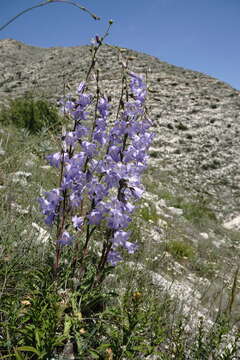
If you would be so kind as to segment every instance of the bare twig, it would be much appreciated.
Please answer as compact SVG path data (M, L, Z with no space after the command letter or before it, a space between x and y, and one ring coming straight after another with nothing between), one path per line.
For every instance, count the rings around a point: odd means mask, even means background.
M4 29L18 18L24 14L34 9L47 5L51 3L58 3L56 2L65 3L74 6L81 10L86 12L95 20L100 20L100 17L91 12L87 9L76 2L75 1L67 0L47 0L39 3L22 11L15 16L13 17L3 25L0 27L0 31Z

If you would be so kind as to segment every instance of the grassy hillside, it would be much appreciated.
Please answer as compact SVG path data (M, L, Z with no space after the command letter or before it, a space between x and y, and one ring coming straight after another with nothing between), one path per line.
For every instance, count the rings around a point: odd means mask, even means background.
M0 183L1 224L0 267L1 288L0 295L0 358L39 359L101 359L210 359L235 359L239 350L238 312L239 296L238 271L238 253L239 233L224 229L211 207L211 199L202 194L192 197L171 178L171 174L154 166L154 156L144 177L146 192L140 203L131 227L134 239L140 246L138 252L113 269L100 290L89 287L92 270L90 264L88 272L79 285L78 279L71 279L68 263L72 255L70 248L65 251L63 268L57 280L52 275L54 233L49 232L39 211L37 199L44 191L57 186L55 170L46 165L45 156L57 149L58 140L55 133L45 129L34 135L25 130L10 126L1 128ZM97 232L95 242L99 241L101 234Z
M5 108L1 109L0 150L0 359L95 359L110 360L139 359L158 360L179 359L199 360L240 358L239 307L240 303L239 280L239 207L240 201L239 174L239 92L208 76L172 66L147 55L103 44L96 63L102 70L89 80L88 91L97 94L94 99L96 108L90 105L90 113L96 121L100 96L104 94L112 106L109 116L111 122L123 105L133 94L128 94L126 75L119 64L124 56L128 60L130 69L144 75L148 80L148 111L153 122L152 129L156 135L149 153L149 165L143 177L145 192L139 201L132 221L127 228L131 233L130 242L138 244L138 251L133 254L124 253L123 260L116 266L99 266L106 263L107 245L111 249L116 229L109 234L106 217L100 226L89 226L87 204L93 211L96 205L87 198L81 204L80 215L84 214L87 235L84 241L80 235L72 246L57 247L56 242L63 230L73 230L72 222L64 222L60 232L60 220L51 228L44 221L38 200L45 192L59 187L59 170L48 165L45 156L60 151L64 136L57 131L63 121L55 107L48 102L58 99L63 87L73 89L76 82L82 80L91 61L90 47L59 48L43 49L28 46L12 40L1 40L0 45L3 51L3 65L7 69L1 79L0 90ZM116 187L110 188L119 202L126 204L125 189L136 195L135 190L122 175ZM92 177L88 155L82 173ZM122 165L126 141L124 133L125 144L119 154L118 164ZM105 173L95 169L93 172L100 182ZM66 209L64 201L57 210L61 217ZM72 146L68 144L68 162L74 153ZM64 122L65 131L70 129L67 116ZM84 148L80 134L76 146ZM72 219L71 207L64 213ZM102 149L98 146L97 161ZM27 61L17 63L19 58ZM137 166L137 160L130 160Z

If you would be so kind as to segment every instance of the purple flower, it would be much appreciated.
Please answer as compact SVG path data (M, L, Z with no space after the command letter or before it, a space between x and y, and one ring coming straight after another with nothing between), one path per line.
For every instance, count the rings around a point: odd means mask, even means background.
M84 222L84 218L83 217L79 217L76 215L72 217L72 222L74 227L78 230L81 228Z
M100 129L96 128L94 131L93 135L93 139L99 143L101 145L105 145L107 142L107 136L106 132L102 131L102 129Z
M138 245L130 242L128 241L127 240L124 244L124 246L128 252L129 254L133 254L138 248Z
M114 249L120 246L124 248L128 251L129 254L132 254L137 250L138 246L137 244L132 243L128 241L130 234L130 232L128 232L121 230L117 230L119 231L115 231L114 236L112 240L113 246Z
M144 191L144 190L139 187L135 186L133 187L129 187L126 192L127 192L127 195L130 196L134 197L136 199L140 199Z
M130 74L131 79L130 86L130 87L134 95L135 95L139 94L140 90L145 90L146 88L146 86L143 80L142 76L139 75L132 72Z
M114 236L112 240L112 241L114 248L120 246L125 246L126 241L129 239L130 233L131 232L127 232L122 230L117 230L119 231L115 231Z
M78 136L76 132L67 132L65 136L65 140L64 138L66 144L70 146L72 146L77 142L78 138Z
M89 133L89 129L86 127L78 124L76 127L75 133L76 133L78 138L81 138L85 136Z
M46 158L51 166L54 166L58 168L60 165L60 163L63 157L60 152L56 152L58 153L51 154L47 156L46 157Z
M85 88L86 84L84 81L82 82L81 82L77 88L77 92L78 94L82 93Z
M122 259L121 254L115 250L121 248L127 250L129 254L133 254L139 246L129 241L130 233L126 230L131 220L131 214L135 208L134 204L142 195L143 189L141 182L141 176L146 166L147 157L146 152L152 142L153 136L149 130L151 123L145 114L144 103L146 95L146 87L142 76L130 72L130 85L132 98L123 105L123 109L111 129L107 128L110 105L106 97L100 97L97 106L97 118L93 120L91 129L82 125L82 120L88 120L87 108L94 99L92 95L85 93L86 85L83 81L77 88L77 101L70 94L61 102L63 109L74 121L73 130L66 132L62 145L64 154L60 152L48 156L47 159L52 166L58 167L62 164L62 175L61 188L46 193L39 201L46 223L52 225L55 220L56 216L64 216L68 220L70 216L75 230L82 230L86 218L89 225L98 225L102 222L113 234L110 245L112 245L107 258L108 263L115 267ZM61 246L72 244L73 237L65 230L57 241ZM86 216L82 217L73 214L78 212L83 200L85 205L89 205ZM65 207L59 206L64 198Z
M83 150L88 157L93 157L96 153L96 144L91 143L87 141L83 141L82 144L82 146Z
M88 115L89 113L85 111L79 106L71 113L71 114L74 120L77 121L83 120L87 120Z
M91 199L95 201L95 204L100 201L105 197L108 195L108 190L105 185L99 183L97 179L98 178L93 178L92 180L87 186L89 190L88 194L89 194Z
M53 224L56 214L57 207L60 201L63 199L61 195L60 194L60 190L58 189L54 189L52 190L44 193L45 197L46 198L43 197L38 199L41 209L42 212L45 216L46 214L45 222L46 224L51 225Z
M64 231L61 236L59 240L58 241L59 244L63 246L68 245L70 245L72 243L73 237L74 236L70 236L70 234L66 231Z
M123 206L124 209L127 213L131 214L135 208L136 207L129 202L125 202Z
M70 201L72 208L76 208L80 206L81 205L81 201L83 200L82 192L80 191L74 191L76 192L72 192L72 194L70 196Z
M87 215L88 221L89 219L89 224L92 225L96 225L100 224L101 220L103 219L103 215L100 210L96 209L93 209L89 215Z
M118 252L111 250L108 254L107 260L111 265L112 266L116 266L119 262L123 260L121 256Z
M117 139L120 144L122 142L122 138L121 137L127 133L128 123L123 118L123 120L115 122L114 126L113 127L110 131L110 134L111 142L115 144L117 141Z
M96 125L98 129L105 130L106 128L106 119L104 118L97 118L96 123Z
M136 160L137 154L137 152L135 148L131 145L130 145L127 150L124 151L124 159L123 157L124 162L130 162Z
M90 94L81 93L79 94L79 98L76 102L76 104L80 105L80 107L84 108L90 104L92 100L92 95Z
M109 213L107 219L107 225L112 229L116 230L127 227L131 219L128 215L124 213L124 208L122 203L118 200L115 200L108 204L109 206Z
M125 105L124 110L124 114L123 112L124 117L130 117L134 119L139 115L143 114L143 109L140 102L136 102L137 101L133 102L127 102Z
M107 99L105 98L100 98L98 105L98 110L100 114L103 118L107 117L109 113L110 104L109 104Z
M109 154L113 160L113 161L118 162L120 161L120 157L121 149L119 146L117 146L114 145L110 147L109 150Z
M103 168L104 168L103 164L103 160L99 160L91 159L88 164L89 164L89 169L92 173L93 174L94 172L101 173L103 172Z
M61 110L64 113L71 113L71 110L72 112L75 106L74 100L73 102L71 99L72 98L71 94L69 94L65 97L68 99L61 99L58 103L62 105Z

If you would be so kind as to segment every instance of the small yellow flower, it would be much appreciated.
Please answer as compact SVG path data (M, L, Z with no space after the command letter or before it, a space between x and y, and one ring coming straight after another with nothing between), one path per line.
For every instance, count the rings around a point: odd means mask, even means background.
M28 300L23 300L22 299L21 304L27 306L31 305L31 302Z
M107 348L106 351L106 355L105 360L113 360L113 352L111 348Z
M83 328L81 328L79 332L81 333L79 334L85 334L86 332L87 331Z
M142 293L138 291L137 291L135 292L134 292L132 296L133 298L133 300L138 300L142 295Z

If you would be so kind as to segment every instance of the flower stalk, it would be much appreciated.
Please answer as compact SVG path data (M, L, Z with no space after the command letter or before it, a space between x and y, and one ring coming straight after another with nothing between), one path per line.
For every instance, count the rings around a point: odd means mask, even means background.
M133 254L139 246L129 241L131 235L127 228L132 219L132 214L135 208L135 203L140 199L144 189L141 183L141 176L146 167L147 159L147 152L154 135L149 131L151 123L146 114L145 108L146 86L142 77L134 73L128 73L130 80L129 86L131 93L129 94L126 69L123 65L122 89L114 125L110 126L109 116L111 106L107 96L102 95L99 84L99 71L96 72L96 96L86 93L87 81L81 82L77 89L77 100L70 95L61 101L62 110L73 122L72 131L66 131L62 139L62 147L61 152L46 156L50 164L60 169L60 179L59 188L46 193L39 201L46 223L51 226L56 225L56 252L54 270L55 276L61 264L61 255L64 246L75 244L72 262L72 268L75 273L78 266L84 267L84 259L89 253L89 249L96 253L96 238L94 234L101 229L106 229L101 251L96 262L96 283L101 283L104 278L104 271L108 265L115 266L123 260L123 251ZM103 40L96 36L90 70L94 70L96 52ZM92 126L88 126L90 118L88 108L93 110ZM85 78L89 79L89 70Z

